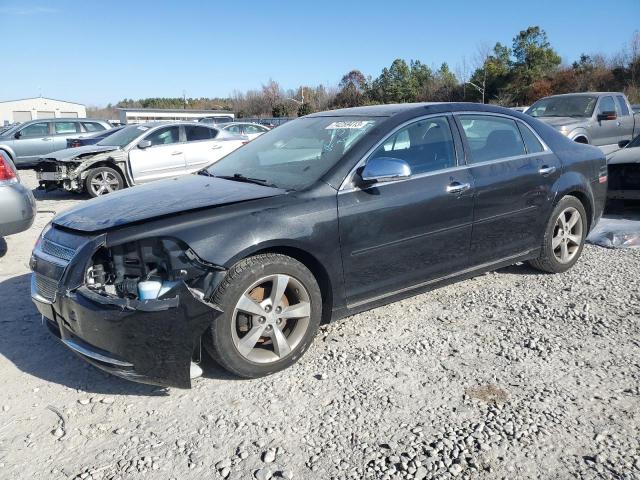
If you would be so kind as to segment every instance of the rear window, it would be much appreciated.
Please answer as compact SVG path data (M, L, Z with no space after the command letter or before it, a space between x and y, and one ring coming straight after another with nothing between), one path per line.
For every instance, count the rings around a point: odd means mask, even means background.
M515 121L510 119L494 116L472 115L460 115L460 120L467 142L471 150L471 161L475 163L511 157L526 154L523 141Z
M620 111L620 115L623 116L628 116L630 113L626 102L624 97L622 96L616 96L616 97Z
M185 126L186 140L189 141L195 141L208 140L215 137L215 131L211 128L199 126Z
M84 128L87 132L93 132L106 130L106 129L102 124L94 122L83 122L82 124Z
M526 149L528 154L539 153L544 151L544 147L529 127L519 122L518 125L524 141Z
M55 133L57 134L61 134L76 133L77 131L77 123L75 122L55 122Z

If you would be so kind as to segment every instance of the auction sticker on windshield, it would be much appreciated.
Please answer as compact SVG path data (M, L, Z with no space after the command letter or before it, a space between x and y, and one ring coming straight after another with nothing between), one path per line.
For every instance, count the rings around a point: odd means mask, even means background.
M361 129L373 123L372 121L337 121L328 125L325 129Z

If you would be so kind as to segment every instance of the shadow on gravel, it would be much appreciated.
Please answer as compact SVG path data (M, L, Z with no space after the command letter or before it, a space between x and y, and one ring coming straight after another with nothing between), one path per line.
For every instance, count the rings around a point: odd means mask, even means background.
M0 338L0 354L14 364L18 369L27 374L41 379L47 382L52 382L89 393L104 394L118 394L140 396L162 396L168 394L167 390L160 387L134 383L105 373L83 361L65 347L54 337L50 335L46 327L42 325L40 316L30 298L30 274L25 274L0 281L0 298L3 304L0 314L0 327L2 331Z
M88 194L84 193L80 194L71 192L61 189L52 190L48 191L36 188L33 188L32 192L37 201L60 201L87 200L90 198Z
M5 238L1 237L0 238L0 258L4 257L6 254L8 250L8 246L6 241Z

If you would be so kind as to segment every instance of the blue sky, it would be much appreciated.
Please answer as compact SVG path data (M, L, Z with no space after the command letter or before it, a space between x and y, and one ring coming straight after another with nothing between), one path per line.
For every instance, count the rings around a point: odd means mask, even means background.
M232 91L258 88L271 77L286 88L315 84L335 85L348 70L355 68L375 77L396 58L418 59L435 68L445 61L454 69L465 57L470 64L479 44L493 45L497 40L510 46L513 36L530 25L541 26L564 61L571 63L581 52L610 54L620 51L640 27L640 0L596 1L592 0L462 1L332 1L187 1L62 1L0 0L0 44L3 48L0 101L42 95L96 106L126 98L182 95L183 89L188 96L228 96Z

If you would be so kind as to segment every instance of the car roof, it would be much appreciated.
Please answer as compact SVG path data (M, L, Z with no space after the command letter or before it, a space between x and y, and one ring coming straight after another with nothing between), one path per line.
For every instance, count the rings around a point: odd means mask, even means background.
M401 114L408 117L429 114L466 111L490 112L507 114L515 116L519 116L519 112L503 107L499 106L470 102L424 102L418 103L388 104L346 108L319 112L308 115L307 118L322 117L360 116L377 117L393 117Z
M595 91L591 92L580 92L560 94L554 95L550 95L544 98L554 97L569 96L592 96L615 95L625 95L621 92L607 92L603 91L599 92L598 91Z

